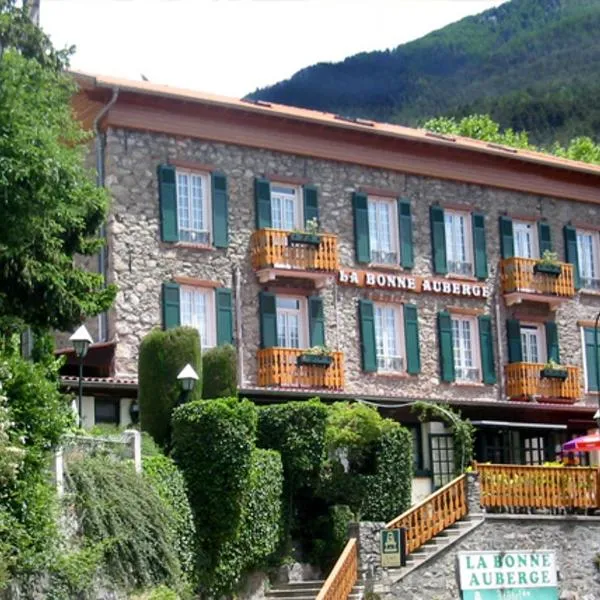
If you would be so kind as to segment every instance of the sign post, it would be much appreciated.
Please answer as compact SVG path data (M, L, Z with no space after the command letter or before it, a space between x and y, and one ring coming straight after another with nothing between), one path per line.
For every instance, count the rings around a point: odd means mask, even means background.
M559 600L555 552L548 550L531 551L524 550L500 551L460 552L458 556L460 586L463 600Z
M385 529L380 531L380 544L381 566L387 568L401 567L406 565L406 530L403 528L398 528L394 529Z

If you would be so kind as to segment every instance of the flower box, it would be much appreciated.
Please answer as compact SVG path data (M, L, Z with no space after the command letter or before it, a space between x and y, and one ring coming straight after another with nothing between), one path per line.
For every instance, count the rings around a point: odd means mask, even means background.
M541 377L547 378L559 379L563 381L567 379L568 375L568 371L566 369L552 368L545 368L541 370Z
M297 232L293 232L288 235L288 244L293 245L300 245L319 246L321 241L320 236L316 234Z
M333 360L332 356L324 354L300 354L297 359L297 366L315 366L326 367L330 366Z
M536 263L534 266L534 273L544 274L556 277L560 276L562 271L561 265L555 264Z

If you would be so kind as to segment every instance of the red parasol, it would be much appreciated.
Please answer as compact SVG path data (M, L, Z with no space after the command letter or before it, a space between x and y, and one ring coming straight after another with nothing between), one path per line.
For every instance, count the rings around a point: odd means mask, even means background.
M562 445L562 450L565 452L589 451L600 450L600 433L593 433L593 434L582 436L568 441Z

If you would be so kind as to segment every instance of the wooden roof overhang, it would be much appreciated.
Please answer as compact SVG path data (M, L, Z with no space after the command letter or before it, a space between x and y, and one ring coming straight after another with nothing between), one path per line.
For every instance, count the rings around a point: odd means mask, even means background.
M73 107L86 127L91 127L95 117L109 101L115 88L119 90L118 99L101 121L100 129L117 128L240 145L314 158L354 164L484 186L600 204L600 167L526 151L514 152L492 144L457 138L430 136L424 131L382 124L364 125L337 120L332 115L287 107L256 105L235 100L219 100L190 93L148 90L140 83L100 84L92 77L75 75L81 89L73 100Z

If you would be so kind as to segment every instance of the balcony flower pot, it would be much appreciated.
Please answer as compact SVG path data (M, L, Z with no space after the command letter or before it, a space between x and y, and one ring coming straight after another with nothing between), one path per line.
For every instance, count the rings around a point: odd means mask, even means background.
M561 275L562 270L560 265L544 263L536 263L534 266L534 273L539 274L544 274L552 276L557 277Z
M558 379L562 381L566 380L568 376L568 370L564 369L552 367L546 367L541 370L541 377L545 378Z
M297 361L297 366L308 366L329 367L333 360L332 356L325 354L315 354L305 353L298 356Z
M288 235L288 244L293 245L303 245L319 247L320 243L320 236L317 234L301 232L293 232Z

